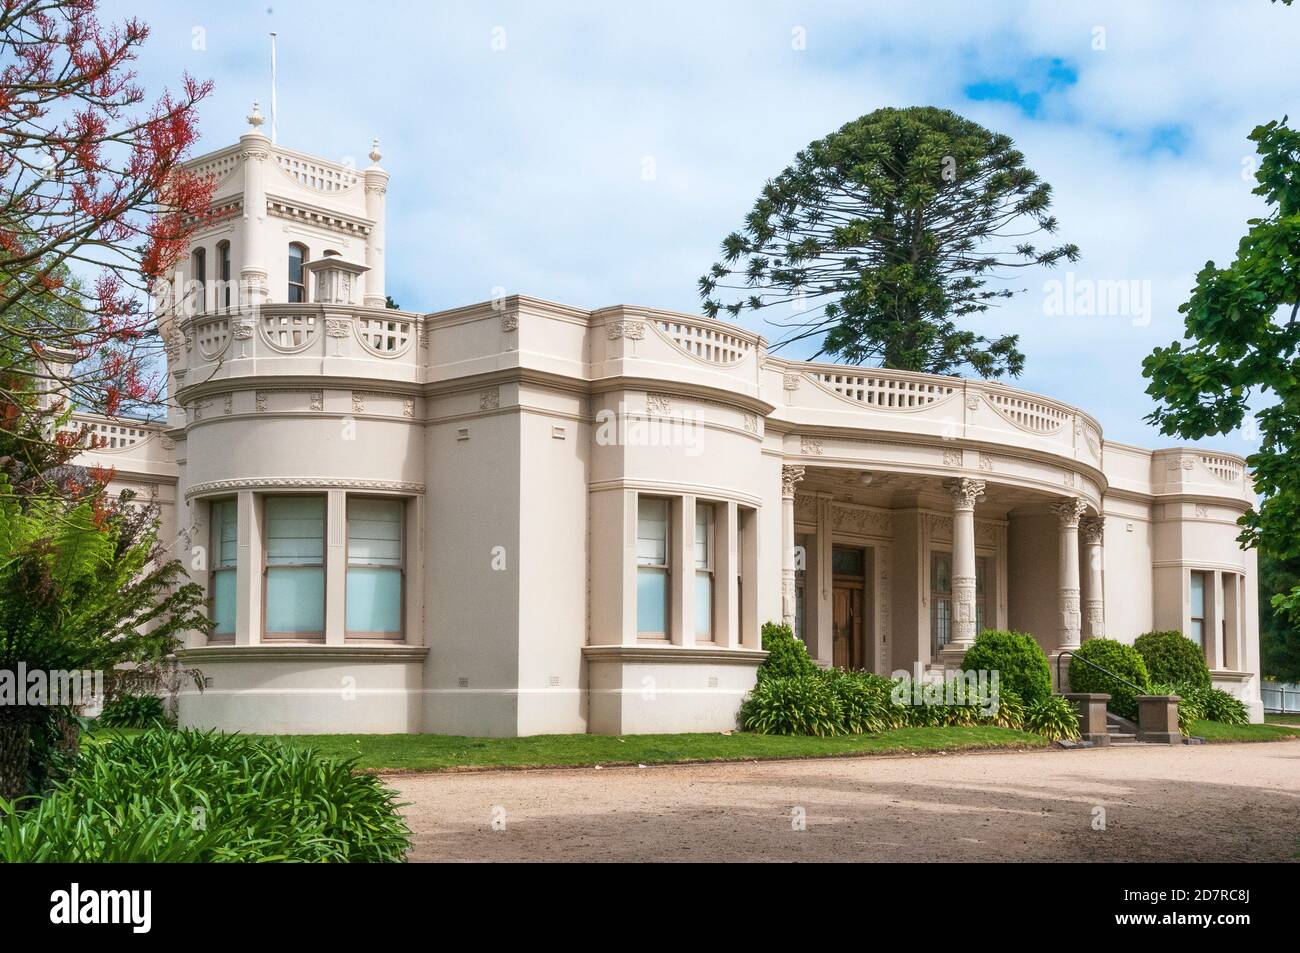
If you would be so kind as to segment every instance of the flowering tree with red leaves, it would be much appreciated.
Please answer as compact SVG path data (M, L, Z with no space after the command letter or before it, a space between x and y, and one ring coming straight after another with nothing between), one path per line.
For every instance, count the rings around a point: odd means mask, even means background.
M183 165L197 139L197 107L212 87L184 75L179 93L166 92L149 104L131 66L149 31L138 19L107 27L96 18L96 0L0 0L0 180L5 186L0 205L0 401L22 407L22 394L58 388L83 407L112 415L125 406L157 400L160 379L147 371L161 344L147 303L149 289L175 265L208 207L214 183L196 176Z

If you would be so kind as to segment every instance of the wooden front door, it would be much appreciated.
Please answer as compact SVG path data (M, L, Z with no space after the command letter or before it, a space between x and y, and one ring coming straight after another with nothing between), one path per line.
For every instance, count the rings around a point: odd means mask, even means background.
M833 589L833 663L837 668L858 669L865 667L864 648L864 591L861 583L843 583L837 580Z

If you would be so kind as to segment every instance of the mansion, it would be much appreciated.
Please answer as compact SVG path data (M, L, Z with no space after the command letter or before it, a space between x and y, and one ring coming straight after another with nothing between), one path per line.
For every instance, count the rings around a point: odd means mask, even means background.
M211 217L197 233L160 324L167 351L171 416L158 424L77 414L101 440L85 461L115 468L115 487L132 487L161 504L165 535L210 597L212 633L192 635L180 656L206 683L181 695L181 724L257 733L425 732L485 736L730 730L762 658L759 628L769 620L790 622L818 662L884 673L953 667L985 626L1031 632L1052 660L1097 635L1129 642L1150 629L1179 629L1202 646L1214 680L1262 719L1255 557L1234 541L1254 493L1242 457L1183 446L1151 450L1110 441L1088 411L992 381L780 359L760 336L721 321L623 304L591 311L517 295L429 314L385 307L385 173L377 147L362 171L272 144L256 111L239 142L191 162L218 180Z

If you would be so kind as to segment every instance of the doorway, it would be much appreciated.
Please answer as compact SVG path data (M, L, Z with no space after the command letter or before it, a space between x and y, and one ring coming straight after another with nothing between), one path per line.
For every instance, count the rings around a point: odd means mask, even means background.
M832 615L832 662L834 666L847 669L870 669L872 662L867 652L866 585L867 554L864 548L833 546L832 553L833 590Z

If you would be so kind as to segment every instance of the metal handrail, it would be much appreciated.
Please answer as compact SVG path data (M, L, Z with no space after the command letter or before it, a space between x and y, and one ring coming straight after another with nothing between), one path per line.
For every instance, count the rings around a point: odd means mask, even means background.
M1064 650L1058 656L1056 661L1057 669L1057 686L1062 685L1061 661L1067 655L1080 661L1092 668L1097 670L1132 689L1139 695L1145 694L1145 690L1111 671L1079 655L1071 650Z

